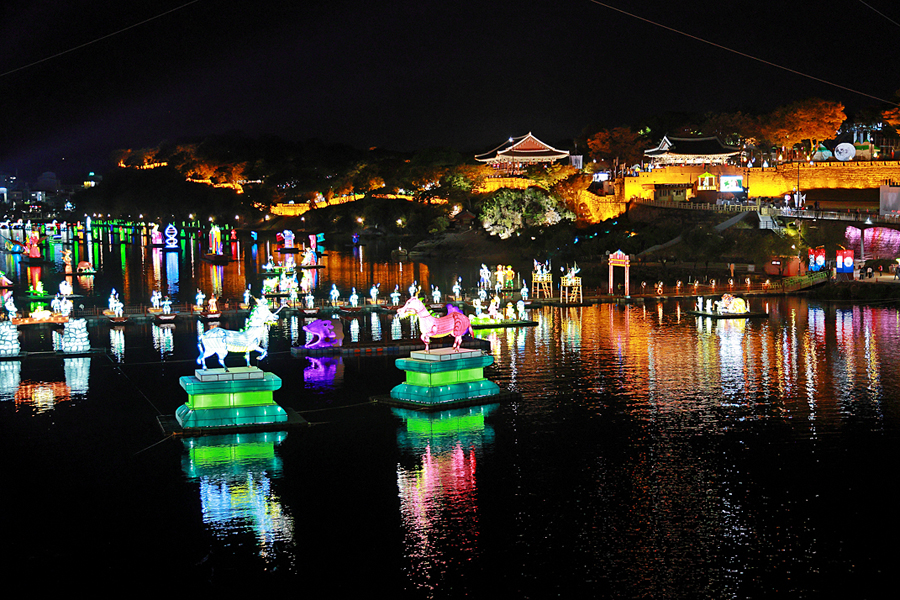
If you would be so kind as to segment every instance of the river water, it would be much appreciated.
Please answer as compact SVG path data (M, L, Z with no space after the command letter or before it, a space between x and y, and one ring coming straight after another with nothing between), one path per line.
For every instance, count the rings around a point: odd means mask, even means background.
M5 572L35 582L91 589L224 590L285 591L420 598L494 597L645 598L878 597L898 557L892 543L899 530L893 482L900 438L900 314L896 306L818 305L799 298L752 299L751 309L769 311L768 318L718 321L690 316L685 301L533 310L534 327L478 332L491 340L495 361L485 376L522 396L519 400L429 415L367 402L404 380L390 357L293 358L288 349L305 340L301 317L286 314L268 335L269 358L260 365L284 380L275 400L301 413L314 426L279 434L224 436L183 441L163 438L156 417L173 413L187 398L177 378L194 373L198 322L186 319L167 329L145 321L116 329L100 322L89 325L91 346L105 350L87 357L65 358L49 353L0 362L0 444L4 478ZM373 272L387 285L466 277L477 275L458 265L413 265L371 261L344 247L332 251L320 285L341 282L368 290ZM411 336L409 320L361 315L343 320L348 339L387 339ZM126 288L136 297L156 284L152 259L137 266L144 249L110 247L126 256L120 275L141 272ZM50 328L22 328L23 350L51 350ZM248 259L225 266L221 282L235 294L245 286L233 269L253 273ZM187 290L206 280L209 265L198 261L178 269Z

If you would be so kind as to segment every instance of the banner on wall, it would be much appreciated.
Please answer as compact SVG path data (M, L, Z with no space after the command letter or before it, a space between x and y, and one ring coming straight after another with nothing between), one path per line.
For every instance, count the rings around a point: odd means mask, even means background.
M836 271L839 273L853 273L854 267L854 259L853 250L837 250L837 260Z

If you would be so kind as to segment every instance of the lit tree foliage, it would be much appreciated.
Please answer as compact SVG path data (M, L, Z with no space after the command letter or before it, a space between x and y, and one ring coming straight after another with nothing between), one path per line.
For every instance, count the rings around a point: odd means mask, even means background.
M620 164L630 165L641 161L645 142L640 134L627 127L617 127L609 130L601 130L589 138L587 142L592 158L612 163L617 172Z
M574 173L565 179L556 182L552 187L550 191L559 198L561 199L565 206L574 211L577 208L580 197L582 191L587 190L593 180L590 175L579 173Z
M559 223L562 220L574 220L574 213L560 205L558 201L539 188L533 187L525 190L502 189L497 192L483 203L481 213L481 218L484 228L492 235L497 235L502 239L506 239L523 229L531 227L540 227Z
M809 140L811 147L815 147L818 141L832 139L846 119L844 104L813 98L793 103L777 109L763 120L762 133L763 138L779 146L790 148Z

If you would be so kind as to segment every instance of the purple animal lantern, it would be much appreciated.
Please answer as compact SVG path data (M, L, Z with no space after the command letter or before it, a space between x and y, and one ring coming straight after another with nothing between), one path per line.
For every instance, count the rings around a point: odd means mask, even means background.
M342 345L343 337L343 331L341 322L337 320L320 319L303 326L303 330L312 336L304 347L309 349L314 348L321 348L338 347Z

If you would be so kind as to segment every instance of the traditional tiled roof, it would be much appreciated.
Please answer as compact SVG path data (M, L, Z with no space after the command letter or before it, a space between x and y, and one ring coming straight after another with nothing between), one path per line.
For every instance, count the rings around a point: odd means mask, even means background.
M656 148L645 150L644 155L657 163L720 163L740 153L740 148L725 145L716 137L692 138L680 138L664 136L660 144Z
M508 162L526 163L531 162L550 162L568 157L570 152L563 150L559 150L550 146L539 140L530 133L526 135L510 139L491 151L475 156L476 160L487 163Z

